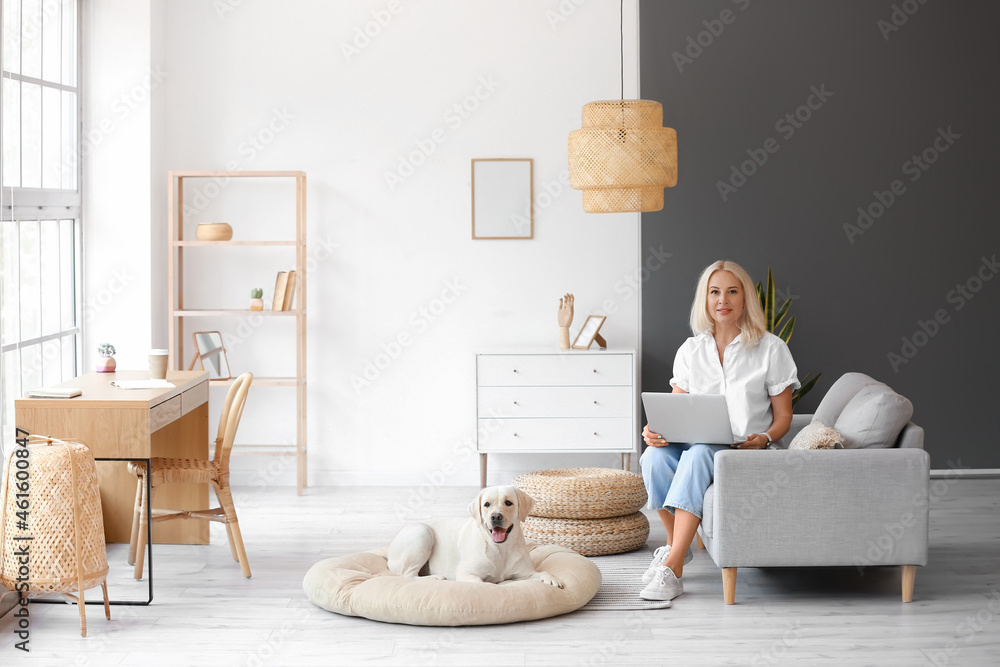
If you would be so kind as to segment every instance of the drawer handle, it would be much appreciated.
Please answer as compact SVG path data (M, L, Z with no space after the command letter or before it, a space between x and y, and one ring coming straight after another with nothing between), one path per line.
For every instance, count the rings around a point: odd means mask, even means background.
M597 373L598 372L597 369L593 369L593 373Z
M593 402L594 405L597 405L598 403L595 399Z
M598 432L594 432L593 435L598 436Z
M513 435L513 437L518 437L518 433L514 432Z
M518 403L515 399L515 401L513 401L513 405L518 405Z
M512 372L516 373L518 372L516 368L512 370L514 371Z

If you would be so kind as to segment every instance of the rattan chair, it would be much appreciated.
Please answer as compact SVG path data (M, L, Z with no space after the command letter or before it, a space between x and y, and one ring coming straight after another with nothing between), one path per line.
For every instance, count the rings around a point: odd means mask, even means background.
M129 563L135 563L134 579L141 579L147 536L147 521L146 502L153 504L152 521L157 522L183 518L198 518L225 523L232 555L240 564L244 576L250 579L251 575L229 483L229 461L232 447L253 377L249 372L241 375L230 386L221 415L213 460L161 458L151 458L151 486L153 490L163 483L200 483L212 485L222 507L203 510L158 510L150 499L146 499L145 462L128 464L130 471L138 477L138 481L129 553Z

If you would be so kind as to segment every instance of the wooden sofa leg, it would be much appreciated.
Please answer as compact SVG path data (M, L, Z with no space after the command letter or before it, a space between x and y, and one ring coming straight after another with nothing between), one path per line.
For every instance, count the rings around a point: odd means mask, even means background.
M703 541L700 535L696 531L696 536L695 534L698 549L705 549L705 546Z
M734 567L730 568L722 568L724 595L725 603L731 605L735 603L735 592L736 584L737 568Z
M912 602L914 588L916 569L917 566L913 565L901 565L902 573L902 601L906 603Z

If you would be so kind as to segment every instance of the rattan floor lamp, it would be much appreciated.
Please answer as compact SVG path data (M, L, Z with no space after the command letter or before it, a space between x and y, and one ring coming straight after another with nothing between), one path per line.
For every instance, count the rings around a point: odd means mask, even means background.
M79 605L81 636L87 635L84 591L100 585L103 591L106 619L111 619L106 579L108 571L102 511L96 464L92 452L84 444L31 435L25 440L20 440L7 458L0 497L4 514L0 523L0 583L14 591L33 596L58 592Z

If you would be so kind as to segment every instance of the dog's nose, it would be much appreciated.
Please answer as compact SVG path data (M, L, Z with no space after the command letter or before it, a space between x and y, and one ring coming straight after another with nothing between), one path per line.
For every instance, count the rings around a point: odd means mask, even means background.
M493 513L491 516L492 521L495 523L502 523L503 519L503 515L500 513Z

